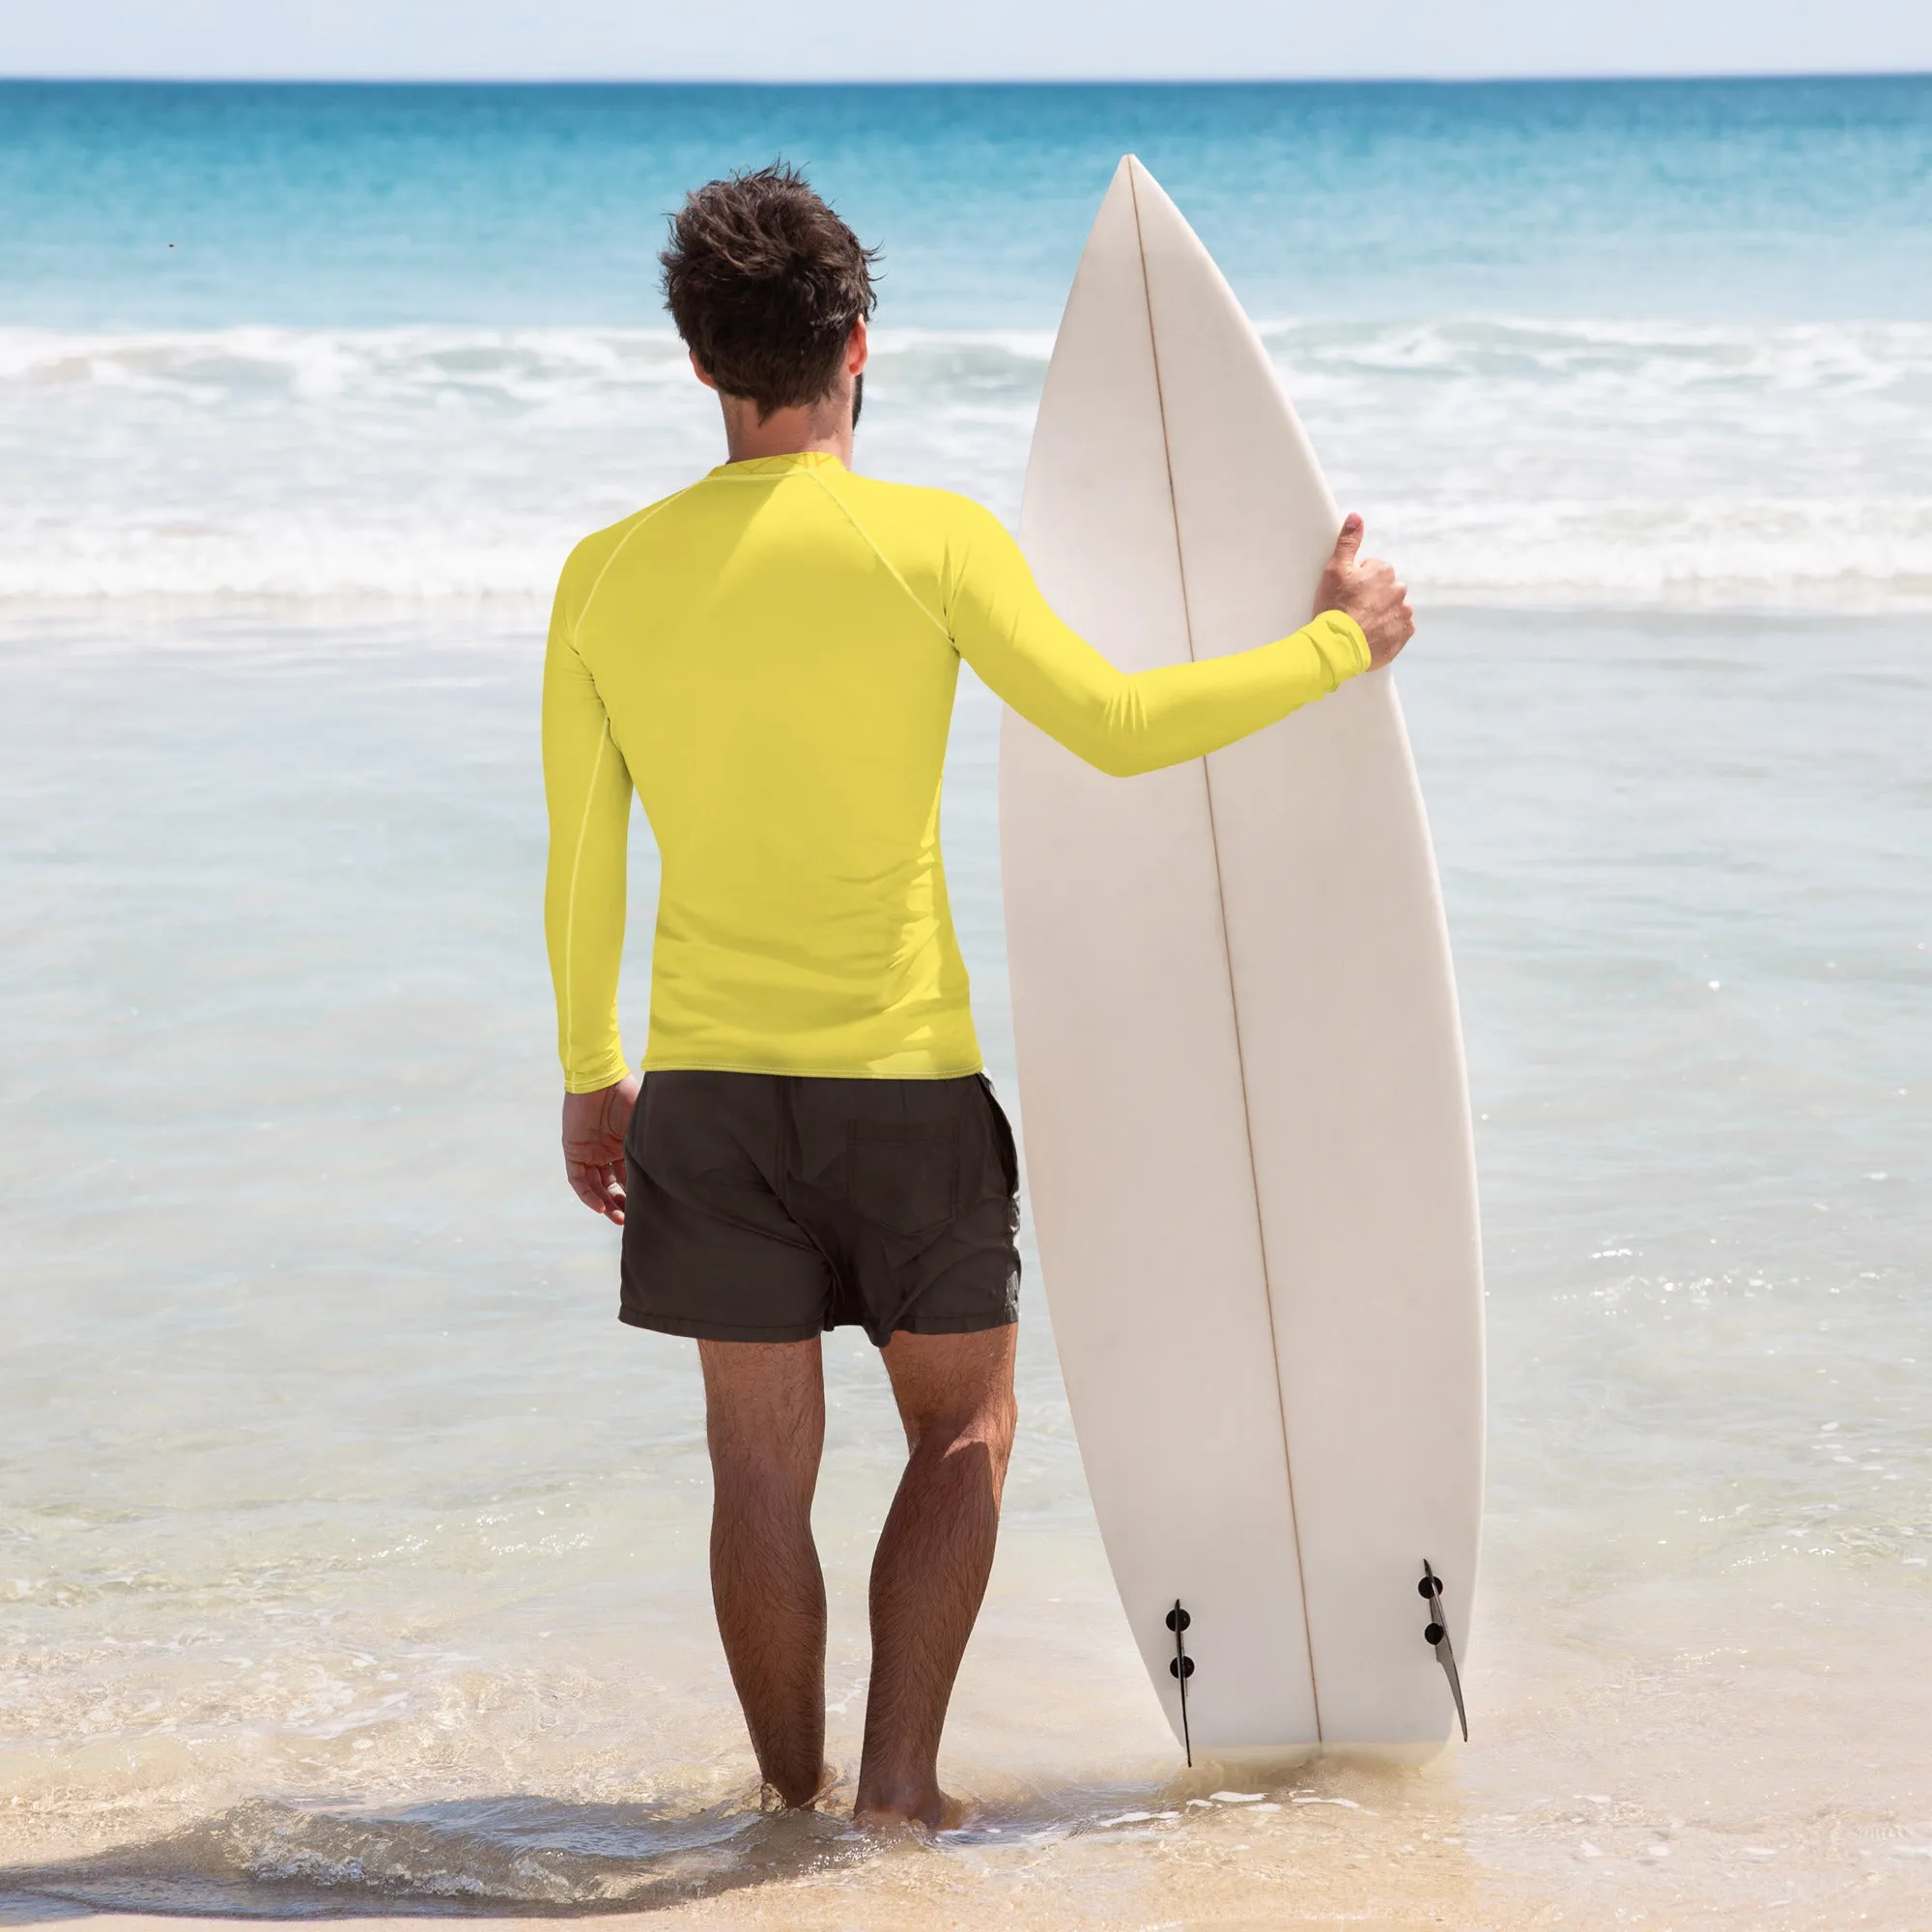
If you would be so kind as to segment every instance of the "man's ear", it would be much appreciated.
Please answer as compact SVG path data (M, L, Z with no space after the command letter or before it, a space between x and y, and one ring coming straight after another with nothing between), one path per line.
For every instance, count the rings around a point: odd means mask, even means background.
M846 360L847 371L855 377L860 376L867 364L869 352L867 323L863 315L855 319L848 339Z
M690 361L694 373L703 385L716 391L717 383L701 364L694 350L690 354Z

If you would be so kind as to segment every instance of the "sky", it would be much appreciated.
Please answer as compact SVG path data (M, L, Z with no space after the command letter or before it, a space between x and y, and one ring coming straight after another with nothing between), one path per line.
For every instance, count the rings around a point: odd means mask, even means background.
M289 78L580 79L1379 78L1932 71L1932 0L0 0L0 75Z

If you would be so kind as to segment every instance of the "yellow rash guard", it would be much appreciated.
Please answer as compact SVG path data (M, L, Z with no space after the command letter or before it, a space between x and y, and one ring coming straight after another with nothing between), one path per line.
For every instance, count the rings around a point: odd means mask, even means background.
M1245 654L1124 674L1055 618L1014 542L988 511L956 495L857 477L829 454L810 453L726 464L685 490L582 542L564 565L549 637L543 698L543 751L551 833L545 916L567 1090L590 1093L626 1075L615 1005L625 912L627 829L634 785L657 840L662 867L646 1066L825 1076L940 1078L974 1073L981 1065L943 876L939 822L942 765L961 658L1004 700L1091 764L1122 777L1197 757L1279 719L1369 667L1362 631L1339 611Z

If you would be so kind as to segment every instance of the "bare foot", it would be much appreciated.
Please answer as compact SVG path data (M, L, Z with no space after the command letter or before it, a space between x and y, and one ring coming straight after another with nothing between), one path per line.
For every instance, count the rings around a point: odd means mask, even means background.
M916 1826L929 1832L954 1831L963 1827L971 1815L970 1802L949 1795L934 1785L927 1793L902 1803L875 1802L854 1811L854 1825L874 1831Z

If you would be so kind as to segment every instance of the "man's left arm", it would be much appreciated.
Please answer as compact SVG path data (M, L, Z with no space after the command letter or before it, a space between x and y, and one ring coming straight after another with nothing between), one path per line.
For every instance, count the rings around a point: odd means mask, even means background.
M1350 517L1339 534L1311 620L1296 631L1244 652L1123 673L1061 620L1041 596L1018 545L986 510L959 498L947 609L949 635L965 660L1002 700L1094 767L1122 778L1199 757L1275 722L1397 654L1413 627L1405 590L1386 564L1356 557L1362 532L1360 519Z

